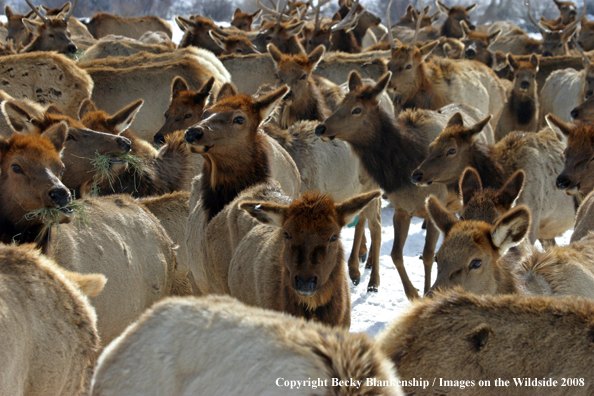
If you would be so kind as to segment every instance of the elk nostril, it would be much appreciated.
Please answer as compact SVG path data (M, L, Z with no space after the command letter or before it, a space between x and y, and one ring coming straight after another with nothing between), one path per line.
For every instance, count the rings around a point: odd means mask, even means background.
M476 28L476 26L472 24L471 25L470 23L469 28L474 31Z
M579 115L579 111L577 109L573 109L570 113L571 117L574 119L576 119Z
M320 124L315 128L315 132L316 136L320 137L321 136L325 133L326 129L325 125L321 124Z
M476 53L473 49L467 49L466 51L466 55L469 57L473 57L477 54Z
M131 142L129 139L121 137L119 137L117 141L117 144L120 149L126 153L130 151L131 147Z
M304 279L299 276L295 276L295 286L297 290L304 292L310 292L315 291L317 283L317 277L313 277L308 279Z
M165 139L163 135L157 134L156 134L153 139L156 146L160 146L164 144L165 143Z
M72 44L70 46L69 44L67 48L68 52L72 53L76 53L77 52L77 48L76 45Z
M557 189L564 190L568 188L570 184L570 179L564 176L559 176L556 181L556 183Z
M185 141L188 143L195 143L199 141L202 137L204 133L202 129L198 127L192 127L188 129L187 128L185 135Z
M63 207L68 205L71 201L71 197L70 193L67 189L63 188L57 188L50 190L49 195L50 201L58 207Z
M529 88L530 84L529 82L524 81L521 83L521 87L524 89L525 89Z
M419 171L420 170L416 170L412 173L411 178L411 180L413 184L417 184L417 183L421 182L421 181L423 177L423 172Z

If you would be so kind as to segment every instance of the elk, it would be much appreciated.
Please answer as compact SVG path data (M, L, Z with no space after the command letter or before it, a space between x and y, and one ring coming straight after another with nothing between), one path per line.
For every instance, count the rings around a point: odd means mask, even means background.
M496 52L500 51L505 54L510 53L517 56L520 55L530 55L533 53L542 53L542 41L532 38L522 30L516 28L505 34L500 35L490 46L490 50Z
M462 43L464 44L463 57L466 59L475 60L484 64L493 69L497 64L495 53L490 48L491 44L496 41L501 33L501 30L496 30L490 34L472 31L464 21L459 21L463 31Z
M577 10L575 5L573 2L565 1L553 0L559 11L560 15L557 19L548 21L543 17L539 20L548 24L561 24L566 26L575 21L577 16Z
M264 6L257 0L257 2L261 9L267 12L276 18L275 20L263 23L262 27L258 34L251 40L259 52L266 52L266 47L270 44L274 44L282 53L293 54L306 53L298 38L305 25L305 21L291 19L287 21L283 21L284 14L283 13L287 3L286 0L279 2L277 11Z
M70 39L70 32L68 29L68 21L76 7L78 0L75 0L74 4L62 18L61 14L54 18L49 18L41 14L36 7L31 4L30 0L25 0L32 10L41 20L40 22L23 17L22 21L25 26L36 37L21 51L25 53L39 51L57 51L63 53L76 53L78 49L74 42Z
M554 115L550 114L545 118L547 122L552 129L559 132L567 138L567 146L564 152L565 162L565 166L561 171L557 171L556 185L559 190L563 191L567 194L583 197L591 192L594 188L594 178L592 178L592 167L591 160L594 155L593 141L594 131L591 123L579 123L576 125L567 124Z
M565 55L569 53L568 41L573 37L579 22L585 15L586 9L586 2L584 3L584 7L579 17L564 28L560 30L553 31L544 27L536 21L532 15L530 5L530 0L526 0L525 4L526 4L528 11L528 18L537 28L543 37L542 46L542 57L550 57L554 56Z
M410 177L417 185L425 186L437 183L448 185L455 185L466 167L471 166L476 169L488 187L500 188L511 174L520 169L526 171L526 184L518 199L518 204L525 204L532 211L532 220L529 237L532 244L538 239L550 240L572 227L575 210L573 199L553 190L554 177L563 168L562 155L564 147L555 133L547 129L535 134L511 133L492 147L478 141L475 137L487 123L490 116L469 128L464 126L461 114L454 114L446 127L429 147L429 155Z
M246 55L248 54L259 53L259 52L254 45L246 36L242 35L233 35L233 34L225 36L213 30L210 30L209 33L210 36L216 44L224 50L224 54Z
M475 30L475 25L470 20L468 13L475 9L477 5L476 3L465 8L458 6L447 7L447 6L438 0L435 1L442 13L448 16L444 22L441 29L441 36L456 38L462 38L464 35L461 26L461 21L464 21L471 30Z
M594 383L590 375L594 359L591 353L591 318L594 313L594 305L587 299L539 297L503 296L482 296L456 291L419 301L376 338L382 349L392 360L401 379L412 386L404 386L405 393L423 396L449 393L454 394L471 393L476 396L533 395L539 387L512 386L508 388L497 386L491 379L500 378L513 384L519 371L525 379L574 378L584 378L584 385L567 392L559 381L556 386L547 386L547 395L559 396L570 393L577 396L585 396L594 392ZM458 381L456 388L437 385L424 388L411 380L421 378L472 378L471 388L461 389L470 382ZM477 386L480 381L490 382L490 386Z
M357 25L360 19L365 14L361 13L356 15L352 12L357 8L353 6L348 14L343 18L341 19L339 12L335 13L332 21L334 24L330 28L330 43L329 51L339 51L347 53L361 53L361 47L358 43L352 27Z
M357 21L356 25L353 29L353 33L358 45L363 48L363 40L366 34L369 29L379 25L382 19L368 11L362 6L359 4L359 0L339 0L339 9L338 11L342 20L348 21L350 18L346 15L353 15L351 11L354 7L355 17Z
M80 56L78 62L82 64L93 60L106 58L110 56L117 57L124 57L131 56L140 52L145 51L154 54L170 53L176 48L171 42L147 43L121 36L107 36L96 41L93 45L86 49L84 53Z
M496 75L489 67L480 63L464 60L435 59L431 60L426 59L432 51L438 44L437 40L420 47L415 46L417 40L415 36L411 45L395 46L390 30L389 34L392 45L391 56L387 66L392 73L389 90L395 93L400 108L420 108L436 110L450 103L465 103L475 106L485 114L492 114L491 126L494 130L502 111L505 98L505 88ZM386 16L389 23L390 2Z
M594 107L592 104L594 100L592 96L591 97L582 102L579 106L575 107L570 113L571 118L574 123L590 123L594 122Z
M99 294L106 283L105 276L98 274L78 274L67 271L43 255L32 245L15 246L0 244L0 284L3 315L0 319L3 335L0 348L0 357L4 362L0 371L3 393L13 395L49 394L75 396L90 393L92 376L98 356L99 340L96 324L97 320L95 311L86 297Z
M31 31L27 29L22 21L23 17L29 19L35 15L34 11L30 11L26 14L15 14L9 5L5 5L5 15L7 19L6 27L8 32L7 35L6 40L12 40L15 46L25 46L33 40L34 35Z
M241 8L237 8L234 12L233 18L231 22L231 26L233 26L240 30L247 32L252 32L252 22L258 18L262 10L258 10L252 13L246 13L242 12Z
M164 114L165 122L158 132L153 136L153 141L156 146L164 145L166 136L180 130L184 130L197 123L202 119L202 114L215 81L212 77L205 82L197 91L191 91L183 77L174 77L171 87L170 103L167 110Z
M224 31L216 26L213 21L208 18L200 16L194 16L191 20L178 15L175 20L180 29L184 32L184 34L177 48L185 48L190 46L201 47L213 52L217 56L223 54L223 50L213 39L209 34L210 31L214 31L224 36Z
M570 244L581 240L587 236L589 236L594 229L594 221L593 223L594 215L594 197L593 199L594 194L590 193L591 194L586 195L579 208L576 215L576 219L573 233L570 239Z
M582 18L581 22L581 26L579 32L577 36L577 45L585 51L590 51L594 50L594 22L590 22Z
M122 337L100 357L94 380L93 396L158 393L163 395L177 393L203 396L223 393L228 396L246 395L246 388L251 395L289 392L296 396L319 394L351 396L375 395L380 396L403 396L399 386L374 386L366 381L370 372L382 384L397 380L396 372L387 358L383 356L375 342L363 333L351 333L341 328L332 328L313 322L308 322L280 313L249 306L227 296L208 296L202 298L168 299L156 305L124 333ZM281 378L311 378L312 382L326 384L312 391L311 386L298 389L279 388L274 382ZM143 345L163 344L168 341L168 348L161 352L165 359L161 362L154 349L143 348ZM332 377L342 381L361 381L361 386L330 387ZM177 385L165 380L166 377L179 379ZM134 363L135 356L141 359L143 364ZM261 374L255 377L251 374L255 370ZM172 325L171 329L164 330L166 325ZM214 377L209 373L212 369L216 373ZM181 367L173 362L181 361ZM262 359L252 359L257 355ZM228 366L234 370L224 370ZM252 340L248 345L246 339Z
M108 35L118 35L138 39L148 31L160 31L165 32L170 39L172 38L172 30L170 25L164 20L155 16L129 17L127 18L103 12L94 14L86 24L88 30L96 40Z
M507 99L501 116L495 131L495 137L496 141L503 139L507 134L513 131L518 131L537 132L539 121L539 111L538 88L536 80L536 75L539 69L539 62L538 57L534 54L530 56L529 62L519 61L512 55L508 53L507 60L514 74L513 86L507 91Z
M409 4L406 9L405 14L401 18L394 26L400 26L415 29L417 20L420 16L421 12L415 9L413 5ZM432 25L441 17L441 12L439 9L437 12L430 16L428 14L431 6L429 5L424 8L423 12L422 20L420 26L421 28L428 27Z
M378 98L386 88L390 80L390 73L385 74L374 86L363 85L360 75L353 71L348 80L349 92L334 113L316 128L315 133L324 140L330 141L336 138L346 141L361 162L363 168L378 185L384 190L395 209L394 220L394 243L391 256L402 280L405 292L409 299L418 298L418 293L408 278L403 261L403 249L412 216L426 217L424 206L420 204L431 191L446 200L446 189L442 186L433 186L426 190L417 189L410 181L410 174L416 165L426 156L429 143L439 132L439 128L447 122L447 115L435 112L419 111L405 111L396 121L393 116L378 104ZM432 223L428 222L423 258L425 269L425 291L430 287L430 276L434 249L439 235Z

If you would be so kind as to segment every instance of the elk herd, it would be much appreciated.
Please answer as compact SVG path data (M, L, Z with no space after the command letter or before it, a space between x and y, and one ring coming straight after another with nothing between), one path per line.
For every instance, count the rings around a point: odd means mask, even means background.
M475 395L594 395L594 120L594 24L586 19L586 5L554 0L560 17L536 20L528 0L525 15L543 37L538 41L509 21L475 26L472 5L412 5L395 25L390 24L391 0L386 9L386 26L358 0L262 1L256 0L257 10L237 10L225 28L203 15L181 15L174 18L184 37L175 45L169 23L155 16L127 18L100 12L84 22L73 17L78 0L55 9L25 1L31 11L19 15L7 4L0 38L0 395L416 395L467 394L467 389L425 379L465 380ZM370 271L367 293L395 293L380 286L381 214L382 196L394 209L391 257L411 305L375 337L351 332L351 286L361 283L361 263ZM424 286L413 284L405 269L404 248L413 216L424 219L425 241L421 257L425 274ZM551 387L495 387L495 379L553 379L560 385ZM347 257L340 237L343 226L355 227L353 246ZM558 246L554 239L574 227L570 245Z

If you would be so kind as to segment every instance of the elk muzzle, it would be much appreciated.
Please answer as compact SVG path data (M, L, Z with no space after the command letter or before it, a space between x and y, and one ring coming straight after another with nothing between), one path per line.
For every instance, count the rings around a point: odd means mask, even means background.
M568 194L573 194L578 192L580 188L579 183L575 185L572 186L572 182L570 178L566 175L565 174L561 174L557 177L556 181L556 185L558 190L563 190Z
M63 186L62 187L58 187L51 189L48 193L50 201L55 207L62 208L70 204L71 200L71 195L68 189Z
M160 133L162 132L158 132L158 133L154 135L153 140L154 140L154 144L159 147L165 143L165 138L163 134Z
M191 127L186 130L185 135L185 141L189 144L196 144L201 140L204 135L204 130L200 127Z
M67 52L72 53L76 53L78 49L74 43L72 43L67 46Z
M570 115L572 118L573 119L577 119L579 116L579 112L578 108L574 108L570 113Z
M324 136L327 130L326 126L324 124L320 124L315 128L315 132L316 136L320 137L323 141L328 142L334 139L336 137L334 136Z
M295 276L295 290L297 294L303 297L312 297L316 294L317 281L317 277L304 278L300 276Z

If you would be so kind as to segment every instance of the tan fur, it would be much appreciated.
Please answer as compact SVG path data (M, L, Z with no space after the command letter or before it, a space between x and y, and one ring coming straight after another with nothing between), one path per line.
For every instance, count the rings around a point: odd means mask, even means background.
M533 53L542 53L542 45L540 41L532 38L522 30L518 29L514 29L506 34L502 34L491 46L491 50L496 51L500 51L504 53L510 53L513 55L529 55Z
M380 381L397 380L395 369L365 334L353 334L341 329L327 327L313 322L308 322L283 314L246 306L231 298L222 296L210 296L204 298L168 299L156 305L104 352L99 361L93 392L93 396L124 394L190 394L200 396L223 394L227 396L276 395L286 394L316 396L328 395L339 396L402 396L399 386L369 386L365 383L370 376ZM298 389L290 389L284 386L284 381L309 379L327 381L328 386L302 386ZM331 379L362 381L362 386L330 387ZM157 350L150 345L166 345L164 361L156 357ZM279 388L275 382L282 377ZM144 364L137 364L139 356ZM180 362L182 369L173 362Z
M135 39L139 39L146 31L164 31L170 39L172 36L172 30L169 24L164 20L155 16L129 17L127 18L116 15L105 13L94 14L86 25L90 33L97 39L112 34L129 37Z
M162 298L171 294L173 276L176 270L176 262L173 243L159 222L148 210L127 195L115 195L83 201L87 219L77 219L52 231L52 258L61 266L69 270L84 273L100 273L106 276L108 280L105 290L99 296L90 298L96 310L98 319L97 326L103 347L120 334L125 328L139 317L143 311Z
M223 78L218 79L216 75L203 65L196 54L191 50L185 50L182 54L170 53L176 55L174 61L169 54L153 55L141 53L128 57L107 58L85 63L81 65L96 82L92 97L98 108L110 113L114 113L129 103L140 98L144 99L146 104L141 110L132 127L139 137L149 141L153 140L153 135L157 132L162 121L162 115L167 109L169 102L171 81L177 76L182 76L193 90L200 88L212 75L217 79L215 93L223 82Z
M111 56L129 56L144 51L155 54L170 52L174 50L170 45L159 43L144 43L136 40L121 36L106 36L87 49L79 59L80 63L88 62L97 59L102 59Z
M418 395L455 394L472 394L478 396L491 396L532 395L536 394L585 396L594 392L591 370L594 360L591 352L594 306L590 299L507 296L489 297L457 292L438 296L434 299L425 299L415 304L403 315L389 326L377 339L382 349L392 360L402 380L437 378L435 385L424 388L417 386L404 387L405 393ZM535 387L515 386L513 378L550 379L557 380L557 386ZM440 380L474 381L474 386L442 387ZM584 385L570 388L563 387L561 382L563 378L584 378ZM510 382L510 386L494 386L497 378ZM478 386L480 380L490 380L490 386Z
M585 197L578 210L576 216L574 230L569 243L573 243L579 241L586 236L592 231L594 231L594 193L592 192Z
M45 113L47 106L43 106L31 100L27 99L15 99L4 91L0 90L0 99L2 102L1 107L4 108L3 102L4 103L9 100L13 101L14 103L18 103L19 106L26 109L28 113L37 117L41 117ZM4 137L8 137L13 134L15 130L21 130L25 127L22 125L14 129L11 127L7 116L3 110L0 119L0 136Z
M577 41L579 46L585 51L590 51L594 50L594 22L590 22L582 19L581 23L581 27L577 36Z
M0 59L0 81L2 81L2 89L7 93L17 99L30 99L43 105L54 103L60 106L66 114L75 117L78 112L78 108L83 99L89 98L93 89L93 81L87 72L79 68L75 63L64 56L54 53L39 52L39 53L22 54L5 56Z
M91 283L97 283L92 291L99 292L105 283L105 276L94 274L84 276L67 272L36 250L33 245L12 246L0 244L0 305L2 312L0 319L1 342L0 349L0 358L3 362L0 371L0 395L6 396L21 395L81 395L88 394L99 348L95 311L87 298L79 288Z

